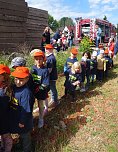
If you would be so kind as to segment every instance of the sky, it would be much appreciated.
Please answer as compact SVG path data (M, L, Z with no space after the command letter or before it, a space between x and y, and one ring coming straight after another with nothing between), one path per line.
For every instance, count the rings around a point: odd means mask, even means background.
M28 4L29 7L32 7L44 10L47 10L50 15L54 17L54 19L59 20L63 17L68 17L72 18L75 23L75 18L79 17L86 18L96 18L103 19L104 15L106 15L107 19L108 20L113 24L118 24L118 0L25 0Z

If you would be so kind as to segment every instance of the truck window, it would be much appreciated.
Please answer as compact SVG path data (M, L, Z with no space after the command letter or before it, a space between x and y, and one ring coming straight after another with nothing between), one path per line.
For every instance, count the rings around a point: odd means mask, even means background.
M82 34L83 32L85 36L90 36L90 24L83 24L81 30L82 30Z

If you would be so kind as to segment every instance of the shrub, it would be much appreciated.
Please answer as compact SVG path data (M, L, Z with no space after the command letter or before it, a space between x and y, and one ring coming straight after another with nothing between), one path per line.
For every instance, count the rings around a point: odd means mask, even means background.
M84 37L81 41L79 47L79 51L81 52L90 51L91 53L91 46L95 44L91 41L89 37Z
M57 67L58 73L63 73L64 65L67 59L70 55L70 54L69 50L66 54L66 52L61 52L57 53L56 60L57 58Z
M9 63L8 57L10 56L6 55L0 55L0 64L1 64L9 65L10 61Z
M17 56L20 56L25 58L27 62L26 61L26 66L29 67L30 70L33 64L34 66L34 59L28 54L30 53L26 54L18 54L17 52L17 54L13 52L11 55L1 55L0 58L0 63L3 64L7 65L9 66L11 62L12 59ZM63 73L64 65L67 59L70 55L70 50L66 51L61 51L57 53L55 53L56 58L57 62L57 66L58 74L59 74ZM79 60L80 60L81 54L79 53L77 57L78 59Z
M67 52L63 51L65 52L59 51L61 52L57 53L56 57L57 61L57 69L59 74L62 73L63 73L64 65L67 59L70 55L70 50L66 51ZM81 55L79 52L77 56L78 61L80 61Z

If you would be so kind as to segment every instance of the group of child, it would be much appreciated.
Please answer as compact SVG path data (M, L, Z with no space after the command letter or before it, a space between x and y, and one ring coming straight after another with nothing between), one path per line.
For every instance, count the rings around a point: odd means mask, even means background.
M32 116L34 102L37 100L39 108L39 117L38 128L39 128L43 127L44 123L43 116L44 118L44 112L48 111L48 93L49 89L51 91L51 95L50 99L52 104L56 106L57 104L58 106L58 96L56 88L57 72L55 55L54 57L53 52L53 47L50 43L45 46L45 50L46 54L39 50L34 51L33 54L34 61L34 65L31 69L31 71L26 67L26 63L25 59L21 57L17 57L12 60L11 63L11 68L14 68L13 72L10 72L10 68L6 65L0 64L0 126L1 144L0 151L9 152L11 152L13 142L12 139L11 134L19 134L20 138L22 142L22 147L24 152L30 152L31 150L31 138L30 133L33 127L33 114ZM14 78L14 82L12 82L10 75Z
M48 92L51 92L50 96L50 100L53 106L57 106L59 104L58 99L58 95L56 87L56 81L58 78L56 62L56 59L53 53L53 46L50 44L45 44L45 53L37 49L33 50L31 54L34 59L34 64L31 69L31 72L26 66L26 62L24 58L18 57L14 58L11 63L11 68L15 69L11 73L9 67L2 64L0 64L0 124L1 146L1 151L10 152L12 148L12 143L13 145L11 134L15 133L19 134L22 141L23 151L26 152L31 152L31 138L30 133L33 127L33 114L32 116L34 102L37 100L38 105L39 109L39 115L38 128L43 127L44 123L44 118L45 112L48 112ZM67 60L64 66L65 82L64 84L65 88L65 97L68 93L72 95L73 99L72 101L75 101L75 90L80 89L81 93L87 90L91 82L93 83L95 79L95 75L97 80L101 82L105 72L105 76L109 75L108 74L108 69L113 65L112 60L109 56L108 51L102 48L98 51L93 51L91 55L88 51L84 52L80 62L79 62L77 58L78 50L74 47L70 49L71 55ZM14 82L11 81L10 73L14 78ZM86 85L84 84L86 79Z
M72 48L70 57L68 58L64 66L64 70L65 78L66 79L64 84L65 88L65 96L66 98L68 94L71 94L73 98L72 97L72 102L75 101L75 92L76 90L80 90L80 92L85 92L89 87L91 83L93 85L95 78L98 82L102 82L104 78L108 76L108 70L113 67L113 58L112 60L111 55L106 47L106 49L103 48L103 46L99 46L99 48L95 48L95 50L93 50L92 54L88 51L83 52L82 59L81 57L80 63L77 58L78 51L76 48Z

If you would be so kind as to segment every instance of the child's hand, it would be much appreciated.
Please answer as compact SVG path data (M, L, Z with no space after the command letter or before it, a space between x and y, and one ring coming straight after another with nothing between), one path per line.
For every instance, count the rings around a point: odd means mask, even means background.
M19 122L19 127L22 128L24 128L24 125L20 123Z
M71 84L75 85L73 86L79 85L79 83L81 82L77 81Z
M76 82L72 83L73 86L77 85L76 84Z

